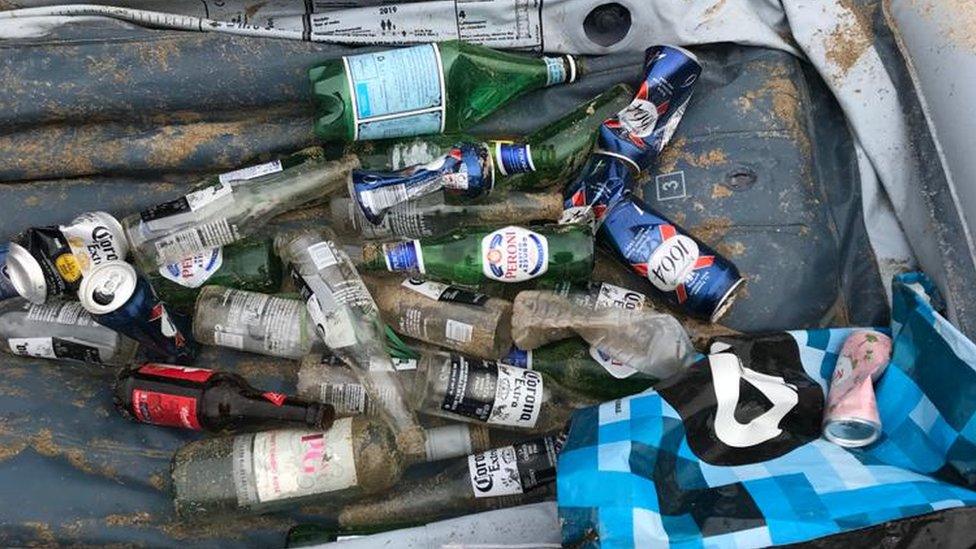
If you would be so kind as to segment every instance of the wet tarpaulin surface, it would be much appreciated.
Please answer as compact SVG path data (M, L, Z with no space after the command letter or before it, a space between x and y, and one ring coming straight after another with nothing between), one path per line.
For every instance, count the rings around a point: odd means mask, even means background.
M305 70L313 62L348 51L342 47L261 39L145 30L114 23L86 23L57 29L48 37L0 43L0 178L4 179L0 235L6 239L28 226L69 221L79 211L101 209L120 216L180 195L197 176L282 154L311 143L311 108ZM864 240L849 137L835 105L802 63L786 54L728 44L696 49L706 69L702 81L671 148L642 188L647 199L733 259L750 281L728 323L730 328L747 331L885 322L888 313L871 251ZM125 542L157 546L233 544L263 546L280 544L288 526L302 520L324 519L300 514L192 525L177 522L170 508L168 462L175 448L198 435L128 423L113 411L107 387L111 372L86 367L3 357L0 378L0 542L6 545L63 542L100 543ZM616 54L587 60L592 71L575 86L549 89L527 96L477 128L477 134L516 135L537 128L614 83L639 79L640 55ZM295 363L208 348L196 365L235 370L265 389L294 390ZM291 214L291 222L318 223L324 217L321 209ZM647 284L613 269L608 276L629 285ZM680 176L684 196L671 192Z

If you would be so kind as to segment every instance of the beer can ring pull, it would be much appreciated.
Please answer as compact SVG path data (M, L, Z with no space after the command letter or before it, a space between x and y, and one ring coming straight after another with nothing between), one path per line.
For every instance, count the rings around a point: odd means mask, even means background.
M856 330L851 333L845 341L837 361L828 392L826 409L823 426L825 438L834 443L847 448L858 448L868 446L877 440L881 433L881 424L873 385L883 374L891 358L892 342L888 336L873 330Z

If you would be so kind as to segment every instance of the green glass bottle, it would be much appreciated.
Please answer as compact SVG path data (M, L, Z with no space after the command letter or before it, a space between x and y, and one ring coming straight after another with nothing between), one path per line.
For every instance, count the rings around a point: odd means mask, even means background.
M577 224L534 226L530 228L511 226L496 228L462 228L438 237L387 243L365 243L362 247L362 267L367 270L388 270L392 272L410 272L423 274L430 278L461 285L476 286L498 282L517 283L534 279L582 281L588 279L593 268L594 247L592 234L588 227Z
M538 371L550 378L561 387L576 394L602 401L607 401L642 392L659 380L643 372L624 367L600 353L580 338L573 337L551 343L531 351L514 348L502 362Z
M148 272L148 278L161 299L181 312L190 312L204 284L217 285L242 290L265 293L274 293L280 289L282 282L282 263L274 251L272 239L248 239L198 254L177 263L170 264Z
M518 140L491 139L487 144L492 152L496 185L518 190L536 190L563 183L579 171L594 146L598 129L602 122L628 106L634 94L631 88L624 84L619 84L581 104L560 119ZM390 139L350 143L331 150L329 154L353 154L358 157L363 169L375 171L398 171L411 166L429 163L443 156L459 143L466 142L473 143L485 141L480 138L459 134L455 135L434 135L402 139Z
M466 129L523 93L544 87L574 81L579 71L573 56L537 57L499 51L462 41L447 41L343 57L315 66L309 72L319 116L315 123L315 134L327 141L350 141L442 133L455 133Z

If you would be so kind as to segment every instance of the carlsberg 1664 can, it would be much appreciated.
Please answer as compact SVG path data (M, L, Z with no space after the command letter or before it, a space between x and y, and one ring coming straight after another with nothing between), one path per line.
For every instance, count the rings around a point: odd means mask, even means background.
M183 365L191 364L199 348L182 316L170 315L165 304L158 299L147 280L136 272L132 266L122 261L110 261L96 267L84 278L78 293L81 304L98 323L113 329L136 340L156 359Z
M108 261L123 260L128 252L128 245L118 221L112 216L104 212L88 212L78 216L67 225L29 228L19 243L10 243L6 263L11 282L21 296L36 304L44 303L48 297L74 293L79 287L82 277L96 266Z
M598 231L598 240L613 252L616 258L650 281L658 296L686 314L714 322L718 320L731 304L735 293L744 281L735 265L699 240L651 209L629 192L609 208Z

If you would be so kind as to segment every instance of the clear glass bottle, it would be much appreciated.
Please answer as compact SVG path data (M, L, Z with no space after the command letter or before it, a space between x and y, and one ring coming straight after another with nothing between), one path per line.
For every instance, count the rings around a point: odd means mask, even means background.
M75 301L57 301L45 304L33 304L20 297L0 301L0 350L13 355L119 366L129 366L139 348L137 343L113 330L99 324Z

